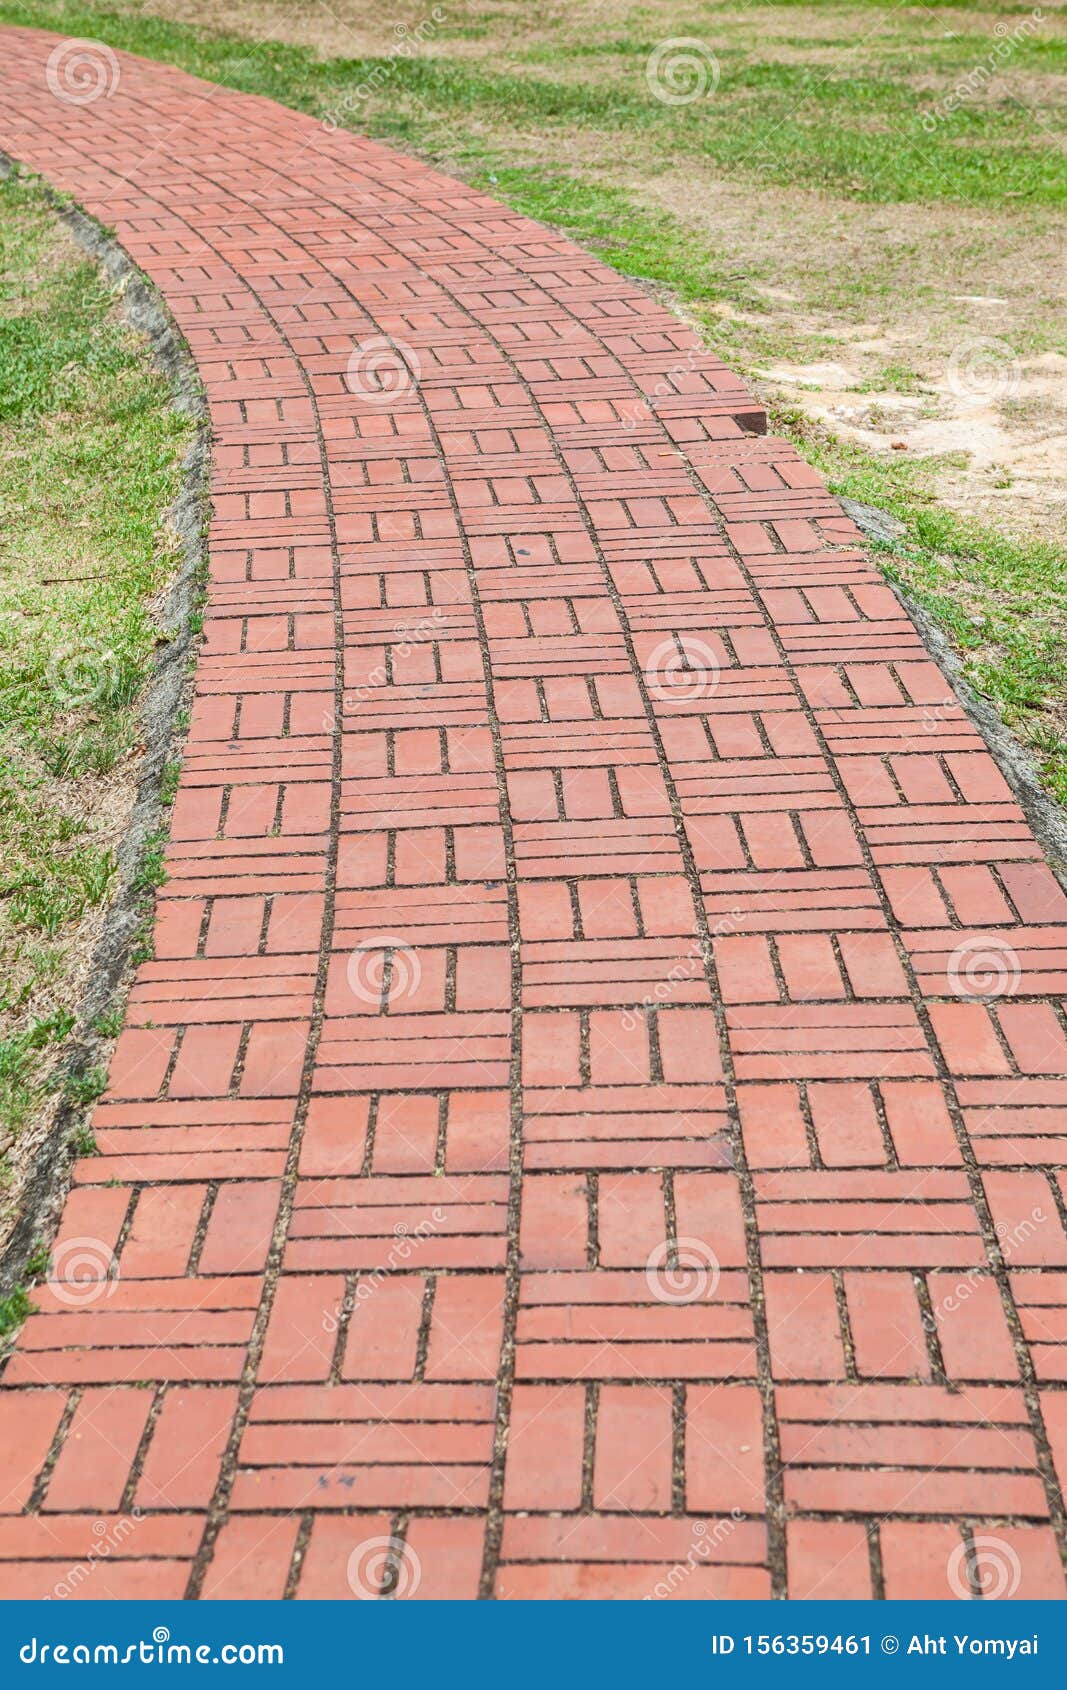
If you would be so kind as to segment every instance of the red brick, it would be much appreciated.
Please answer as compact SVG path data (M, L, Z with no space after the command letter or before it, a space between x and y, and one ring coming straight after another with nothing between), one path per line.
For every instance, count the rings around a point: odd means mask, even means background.
M689 1509L721 1515L736 1509L748 1513L761 1513L764 1508L764 1443L762 1408L758 1391L751 1386L690 1387L687 1391L686 1420L686 1504Z
M481 1092L453 1092L449 1098L447 1120L446 1165L449 1173L505 1171L508 1167L510 1134L510 1100L506 1092L499 1091Z
M842 933L838 938L847 976L853 993L861 998L907 997L908 984L891 936L878 933Z
M314 1097L309 1104L300 1160L300 1170L303 1175L331 1175L358 1174L362 1168L368 1128L369 1099L358 1097Z
M580 1268L587 1264L587 1251L589 1198L585 1180L579 1175L527 1175L523 1185L520 1242L521 1263L526 1270Z
M784 935L778 939L778 952L788 995L793 1001L814 1001L845 998L846 991L829 936L824 934L807 934L802 936Z
M124 1278L182 1276L186 1271L206 1194L206 1187L173 1185L146 1189L141 1192L130 1231L122 1252L121 1273Z
M622 1509L638 1513L670 1511L673 1452L673 1401L670 1391L652 1387L601 1386L597 1414L594 1477L594 1506L608 1511Z
M324 1380L329 1376L337 1341L336 1337L345 1293L345 1282L341 1276L301 1276L280 1279L275 1292L259 1373L262 1382L289 1380Z
M395 1588L396 1599L442 1601L473 1600L478 1596L483 1558L484 1525L481 1519L416 1517L411 1520L406 1533L405 1550Z
M209 1274L261 1272L265 1266L279 1204L281 1187L278 1181L247 1181L223 1184L220 1188L208 1222L199 1262L200 1271Z
M990 1277L930 1274L929 1289L946 1374L951 1379L1019 1380L1019 1367L998 1286Z
M381 1588L381 1576L387 1565L393 1536L390 1517L383 1514L340 1517L317 1513L301 1564L296 1595L300 1600L362 1600Z
M345 1380L410 1379L414 1377L425 1298L425 1284L421 1276L394 1274L378 1279L373 1275L360 1276L352 1297L342 1370ZM328 1366L320 1376L328 1376Z
M892 1600L960 1600L960 1581L950 1583L950 1568L964 1566L960 1552L964 1544L959 1528L953 1525L892 1520L881 1523L879 1534L886 1597Z
M228 1386L218 1388L172 1387L168 1391L155 1425L135 1497L136 1504L144 1509L205 1509L213 1494L237 1405L237 1391Z
M116 1098L155 1098L165 1077L174 1046L175 1034L171 1028L149 1029L126 1027L120 1035L111 1060L109 1075L108 1096Z
M745 1084L737 1087L737 1100L747 1158L752 1167L809 1166L810 1160L804 1120L796 1086L784 1084Z
M71 1192L65 1205L59 1231L52 1248L50 1278L56 1276L62 1280L79 1271L79 1258L85 1255L90 1264L95 1257L101 1279L111 1271L111 1259L123 1227L130 1204L130 1191L123 1187L114 1188L76 1189ZM91 1246L86 1253L82 1248L87 1240Z
M860 1524L842 1522L793 1520L788 1523L787 1531L788 1595L793 1600L868 1600L871 1596L870 1555L866 1529Z
M985 1599L1046 1600L1062 1601L1067 1591L1062 1563L1053 1530L1046 1526L1003 1526L999 1524L987 1530L976 1530L974 1536L976 1577Z
M679 1240L695 1241L709 1250L720 1267L744 1266L746 1261L746 1244L739 1184L734 1173L679 1173L674 1180L676 1225Z
M831 1276L826 1274L810 1273L794 1274L770 1273L764 1279L772 1370L775 1379L839 1378L843 1375L845 1362L835 1290Z
M85 1508L100 1512L118 1511L152 1404L153 1394L149 1389L104 1389L87 1389L77 1406L48 1484L45 1505L49 1510L74 1511Z
M990 927L1011 924L1013 915L989 868L983 865L952 866L942 868L940 877L943 885L951 900L954 911L963 926Z
M242 1032L241 1025L192 1026L186 1030L168 1088L168 1096L175 1098L207 1098L227 1095L236 1061Z
M492 1380L498 1378L503 1330L504 1287L502 1275L454 1275L440 1276L437 1281L426 1361L426 1378L433 1380Z
M1058 1074L1067 1072L1067 1038L1052 1006L1047 1004L1001 1002L997 1007L997 1018L1020 1069L1027 1074Z
M231 898L219 897L213 901L203 953L208 956L253 956L257 955L263 922L264 900L260 898Z
M886 1153L873 1096L869 1088L856 1084L835 1084L815 1083L809 1087L809 1104L817 1142L824 1161L828 1167L869 1166L885 1166Z
M761 937L737 935L715 939L713 947L720 988L725 1003L778 1002L780 995L767 940Z
M1028 923L1067 922L1067 895L1045 862L1007 862L999 866L998 872L1017 911L1020 920Z
M0 1400L0 1513L19 1513L31 1496L36 1477L48 1454L62 1417L66 1401L65 1393L49 1391L45 1393L8 1391Z
M435 1167L440 1121L440 1105L434 1095L417 1095L409 1097L382 1096L379 1100L374 1137L373 1169L377 1173L432 1173Z
M1012 1267L1067 1265L1067 1241L1049 1185L1043 1176L1036 1172L1015 1173L986 1170L982 1177L1001 1251Z
M930 1018L949 1069L955 1075L996 1075L1010 1072L1010 1065L997 1039L990 1014L985 1005L976 1003L943 1004L935 1003L930 1006Z
M249 1515L237 1515L228 1519L220 1531L202 1589L202 1596L206 1599L244 1600L280 1600L284 1595L299 1526L299 1519Z
M242 1097L294 1097L299 1089L307 1042L307 1026L296 1023L275 1023L254 1026L249 1038L240 1088Z
M935 1084L921 1081L896 1082L882 1081L880 1088L891 1138L899 1160L904 1166L951 1166L961 1161L961 1156L941 1087Z
M659 1038L664 1078L669 1082L701 1083L722 1080L722 1067L717 1027L712 1011L675 1009L658 1016Z
M644 1012L595 1011L590 1016L590 1069L594 1084L642 1085L650 1081L651 1063L647 1018ZM666 1015L659 1017L662 1024L673 1017Z
M579 1386L516 1385L513 1394L503 1503L508 1510L575 1509L581 1500L585 1415L585 1390Z
M577 1013L563 1012L528 1015L524 1023L522 1065L524 1083L528 1086L577 1084L579 1079L580 1024Z
M904 1272L857 1273L845 1274L846 1297L857 1370L862 1378L929 1378L930 1366L917 1290L911 1274ZM951 1276L943 1274L946 1284Z
M601 1264L610 1267L644 1267L653 1253L664 1245L666 1236L666 1211L662 1178L655 1174L611 1174L603 1177L599 1182L598 1223Z
M1067 1395L1043 1390L1040 1394L1040 1407L1055 1469L1061 1488L1067 1485Z

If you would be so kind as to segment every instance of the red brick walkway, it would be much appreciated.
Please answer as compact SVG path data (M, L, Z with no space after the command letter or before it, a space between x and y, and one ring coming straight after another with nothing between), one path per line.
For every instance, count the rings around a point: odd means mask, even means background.
M214 434L207 631L151 960L140 968L95 1128L101 1154L79 1162L53 1259L0 1394L3 1594L271 1596L862 1596L1061 1595L1059 1473L1067 1476L1065 1153L1067 904L1002 776L841 510L790 446L763 435L760 407L670 312L566 241L416 162L272 105L134 59L108 60L99 98L72 104L54 37L4 30L0 142L106 222L163 293L200 366Z

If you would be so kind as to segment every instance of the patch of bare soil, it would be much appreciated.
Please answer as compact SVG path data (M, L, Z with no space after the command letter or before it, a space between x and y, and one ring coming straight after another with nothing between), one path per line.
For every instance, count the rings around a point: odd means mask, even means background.
M690 166L655 178L633 175L625 183L635 199L670 210L746 277L759 308L717 307L730 323L737 360L768 396L785 401L876 451L904 450L934 457L936 491L948 506L990 522L1016 537L1061 538L1067 505L1067 360L1055 342L1063 318L1064 236L1054 217L983 211L981 218L960 206L870 206L768 185L757 194Z
M1001 366L979 346L976 366L961 379L951 368L915 393L901 394L887 388L857 392L859 371L840 362L794 366L782 361L757 373L798 408L875 451L908 450L954 460L938 465L937 480L942 501L1008 531L1046 533L1050 539L1062 534L1067 507L1067 415L1061 401L1067 390L1067 358L1054 353Z

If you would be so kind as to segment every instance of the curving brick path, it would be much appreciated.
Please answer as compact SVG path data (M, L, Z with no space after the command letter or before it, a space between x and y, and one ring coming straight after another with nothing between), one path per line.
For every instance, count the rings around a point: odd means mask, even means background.
M730 374L669 311L568 242L421 164L273 105L123 56L117 87L82 106L54 97L45 71L57 37L2 31L0 143L107 222L164 295L201 369L214 439L207 630L150 962L140 967L95 1127L100 1155L79 1162L53 1260L0 1392L0 1573L5 1595L224 1596L845 1596L1062 1595L1060 1475L1067 1474L1065 1155L1067 903L1003 777L839 507ZM86 1286L85 1257L118 1269Z

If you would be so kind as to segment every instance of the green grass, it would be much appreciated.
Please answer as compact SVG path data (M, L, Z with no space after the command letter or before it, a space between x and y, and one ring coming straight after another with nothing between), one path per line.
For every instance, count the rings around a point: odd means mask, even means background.
M121 833L127 760L136 755L139 739L138 699L160 637L151 602L176 567L176 544L161 530L161 515L175 498L191 424L172 409L169 383L149 363L146 345L126 327L102 275L62 231L42 189L24 178L0 182L0 861L0 1143L19 1133L38 1109L55 1050L73 1029L68 980L85 919L107 901L115 882L115 832Z
M905 533L899 540L871 547L885 572L914 598L946 633L963 660L964 675L977 692L990 699L1034 755L1046 787L1060 803L1067 805L1067 563L1063 548L1035 541L1019 542L953 514L934 500L928 464L885 460L852 445L796 413L771 415L774 428L792 437L835 492L890 512L904 523Z
M38 1244L34 1248L23 1268L21 1281L0 1302L0 1344L5 1349L9 1348L13 1336L34 1310L27 1289L48 1270L50 1253L48 1249Z

